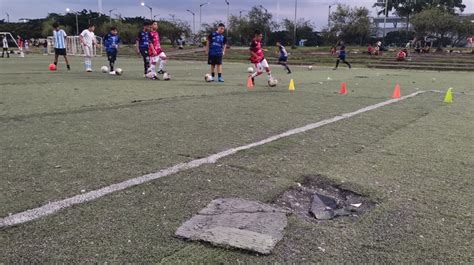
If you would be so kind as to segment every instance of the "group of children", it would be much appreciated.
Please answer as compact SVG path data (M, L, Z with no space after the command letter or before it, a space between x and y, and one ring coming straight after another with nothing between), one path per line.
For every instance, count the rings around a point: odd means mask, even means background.
M139 32L136 41L136 50L137 54L142 56L144 65L144 77L153 80L159 80L159 75L166 75L166 66L168 59L161 47L157 22L146 21L143 25L143 30ZM217 70L217 82L224 82L222 65L224 56L227 48L227 39L224 35L225 31L225 25L220 23L215 32L210 33L207 39L205 52L208 56L208 62L211 72L211 82L215 80ZM255 78L266 72L268 76L268 82L273 79L271 70L264 54L267 50L262 49L262 42L263 34L260 30L256 30L249 49L250 55L250 62L254 65L256 70L247 77L255 84ZM115 63L117 59L118 50L121 40L116 27L112 27L107 35L102 39L109 63L111 75L115 75ZM80 41L84 51L85 67L87 72L92 72L92 61L93 49L98 46L94 32L95 26L91 25L80 34ZM57 22L53 24L54 31L53 33L55 53L54 65L57 65L59 56L63 56L66 62L67 70L71 70L66 51L66 32L60 28ZM277 42L279 56L278 63L284 67L288 74L292 73L287 63L288 59L288 53L281 42ZM351 67L350 63L346 61L345 45L342 41L339 46L341 46L335 69L336 69L341 61Z
M160 39L158 32L158 22L144 22L143 30L139 33L136 41L137 53L143 57L144 63L144 77L154 80L158 80L158 74L166 74L165 68L167 61L166 55L161 48ZM80 41L84 54L84 63L86 72L92 72L92 57L94 53L94 49L99 46L94 32L96 27L90 24L80 35ZM103 39L103 43L109 64L109 73L115 76L115 63L117 59L118 50L122 40L119 36L117 27L111 27L110 31ZM53 25L54 30L53 33L55 54L54 65L57 66L59 56L63 56L65 60L68 70L72 70L67 57L66 44L67 35L65 31L61 29L59 23L55 22ZM155 68L159 65L158 72Z

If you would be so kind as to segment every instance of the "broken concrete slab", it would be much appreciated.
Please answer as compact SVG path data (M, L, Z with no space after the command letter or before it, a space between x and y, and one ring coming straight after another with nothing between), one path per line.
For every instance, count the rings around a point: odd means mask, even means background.
M334 218L336 215L334 211L337 207L337 201L334 199L324 195L318 194L314 194L312 197L310 212L316 219L323 220L328 220Z
M273 249L276 245L283 237L283 231L287 224L287 217L288 211L258 202L235 198L222 198L211 201L207 207L203 209L196 215L186 222L176 231L175 235L181 238L208 242L215 245L227 247L233 247L257 252L263 254L270 254Z

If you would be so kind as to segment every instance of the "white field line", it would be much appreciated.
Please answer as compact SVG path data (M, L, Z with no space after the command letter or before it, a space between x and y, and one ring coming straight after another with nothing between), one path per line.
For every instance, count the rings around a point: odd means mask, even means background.
M61 210L75 205L93 201L106 195L167 176L191 169L207 164L213 164L220 159L234 154L240 151L246 150L266 144L283 138L302 133L342 120L392 104L418 95L426 91L419 91L408 95L404 96L399 99L392 99L366 107L353 112L347 113L314 123L279 134L254 143L226 150L209 156L205 158L189 161L191 162L181 163L154 173L134 178L118 183L82 194L61 200L49 203L40 207L13 214L9 216L0 219L0 227L5 227L17 225L31 221L52 214Z

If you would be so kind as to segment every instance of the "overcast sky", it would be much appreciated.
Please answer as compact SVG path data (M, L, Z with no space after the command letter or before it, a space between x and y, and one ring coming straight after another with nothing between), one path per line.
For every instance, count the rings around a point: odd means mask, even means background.
M44 17L49 13L64 13L66 8L70 8L74 10L90 9L94 11L98 11L98 0L0 0L0 19L7 19L7 12L10 16L10 21L17 21L21 18L40 18ZM149 5L153 8L154 15L159 15L160 18L171 18L170 14L174 14L178 18L187 21L192 25L192 15L186 12L186 9L190 9L196 12L196 28L199 22L199 4L209 1L212 3L202 8L202 18L203 22L211 22L217 20L221 20L225 22L227 10L225 0L144 0ZM328 6L339 3L346 4L353 6L367 6L373 15L377 11L370 6L377 0L298 0L298 18L303 17L312 21L317 28L320 29L327 24L328 10ZM287 18L294 18L294 0L229 0L231 14L238 15L240 10L248 10L253 6L258 5L262 5L275 15L275 19ZM140 6L141 0L102 0L103 4L103 13L108 14L109 9L118 8L113 14L121 13L124 16L145 16L149 17L150 12L147 8ZM465 12L470 13L474 13L474 0L464 0L463 2L468 6Z

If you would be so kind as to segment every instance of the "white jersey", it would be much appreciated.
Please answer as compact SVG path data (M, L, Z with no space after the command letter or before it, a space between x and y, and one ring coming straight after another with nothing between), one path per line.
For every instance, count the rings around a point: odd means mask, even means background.
M57 49L65 49L66 47L65 39L67 36L67 35L64 30L60 29L61 30L54 30L53 32L54 44L54 48Z
M86 46L92 47L93 44L96 43L96 38L94 32L92 32L87 29L80 34L83 38L83 40Z
M8 41L6 35L3 39L2 44L3 42L3 48L8 48L9 46L8 45Z

